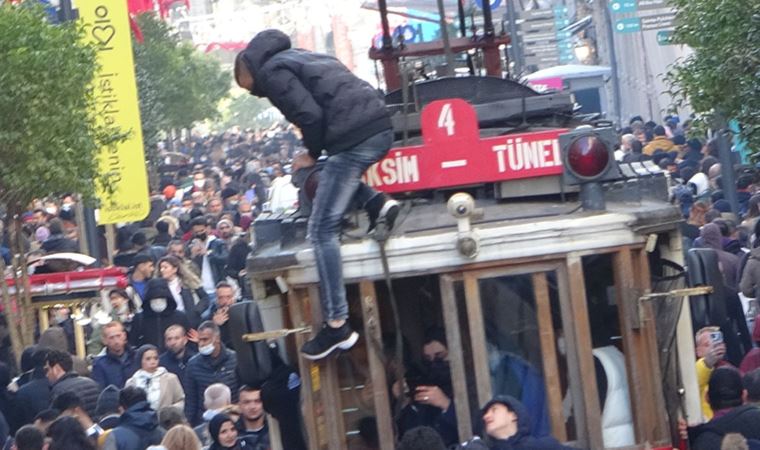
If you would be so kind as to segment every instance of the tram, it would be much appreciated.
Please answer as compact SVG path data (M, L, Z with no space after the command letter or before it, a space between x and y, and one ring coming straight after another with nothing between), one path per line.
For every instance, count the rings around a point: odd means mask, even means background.
M310 449L360 449L370 423L379 449L392 450L398 440L397 405L404 403L404 366L420 364L426 331L437 327L445 332L459 442L476 434L479 410L494 394L508 393L534 406L531 413L557 440L579 448L671 449L678 441L676 420L701 421L695 368L693 334L679 228L682 216L668 201L667 176L653 164L615 164L606 123L576 114L574 99L566 92L539 93L503 76L499 47L509 42L509 36L495 34L487 13L482 36L453 38L447 43L392 46L384 1L378 1L384 33L382 48L370 50L370 57L382 62L397 142L385 158L367 171L364 182L404 201L396 226L388 236L368 236L359 231L343 233L341 250L350 308L349 323L363 335L352 351L315 363L298 357L298 349L309 336L301 331L280 339L280 351L300 369L305 429ZM319 279L303 216L263 213L254 224L254 249L248 260L247 270L266 330L319 328ZM420 82L411 81L398 60L419 56L468 51L482 55L484 76L447 77ZM606 145L604 150L582 152L582 157L567 156L584 134ZM357 231L365 224L359 214Z

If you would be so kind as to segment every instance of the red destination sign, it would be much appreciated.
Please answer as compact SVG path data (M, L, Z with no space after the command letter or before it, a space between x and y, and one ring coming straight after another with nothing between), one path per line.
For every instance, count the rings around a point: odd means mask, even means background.
M405 192L561 174L563 170L558 136L568 130L562 129L506 135L481 139L475 109L463 99L447 99L432 102L423 109L421 117L423 145L391 149L386 157L368 169L362 179L371 187L389 193Z

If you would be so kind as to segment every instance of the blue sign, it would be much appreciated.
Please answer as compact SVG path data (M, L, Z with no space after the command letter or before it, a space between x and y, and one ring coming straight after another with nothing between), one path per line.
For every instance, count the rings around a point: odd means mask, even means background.
M641 30L641 25L640 20L637 16L633 18L628 18L620 19L615 22L614 28L616 32L625 33L633 32L637 32Z
M610 9L613 13L625 13L636 12L638 8L636 0L612 0L609 5Z
M490 9L493 10L499 7L501 3L501 0L491 0L489 1L490 7ZM478 7L482 9L483 8L484 0L476 0L476 3Z
M658 31L656 36L657 42L658 44L662 46L671 45L672 43L673 34L673 30L665 30L661 31Z

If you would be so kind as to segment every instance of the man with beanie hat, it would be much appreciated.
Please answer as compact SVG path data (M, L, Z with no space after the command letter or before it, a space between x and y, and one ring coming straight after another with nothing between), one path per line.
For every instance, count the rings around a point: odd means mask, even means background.
M707 394L708 400L713 412L713 418L707 423L689 429L689 441L691 450L712 450L721 448L721 440L726 433L738 433L748 439L760 439L760 409L753 405L742 405L746 396L741 375L735 368L725 367L719 367L712 372L709 382Z
M509 395L497 395L482 408L481 415L486 436L482 439L476 438L463 445L463 450L563 450L572 448L561 445L555 438L549 436L538 438L532 436L530 432L531 417L521 402Z
M186 329L191 328L185 312L177 310L177 304L166 280L162 278L152 278L148 283L143 304L143 311L134 316L130 331L130 342L132 346L139 347L145 344L151 344L159 348L163 351L164 347L164 334L167 328L173 325L180 325Z
M118 426L120 414L119 409L119 389L113 385L108 385L101 393L97 400L96 415L99 419L99 424L102 429L109 430Z
M268 98L288 120L301 129L304 144L309 152L296 155L292 169L299 170L314 166L325 149L329 155L320 176L320 185L313 203L308 226L320 279L320 297L325 323L322 329L300 349L304 357L311 360L323 359L335 350L349 350L359 338L347 323L348 312L342 268L339 237L342 219L350 205L359 205L368 212L371 230L381 220L391 229L399 210L398 203L361 182L361 177L368 168L386 155L393 142L392 123L383 98L371 85L355 76L334 57L292 48L289 36L278 30L271 29L260 32L236 58L234 75L238 84L256 96Z

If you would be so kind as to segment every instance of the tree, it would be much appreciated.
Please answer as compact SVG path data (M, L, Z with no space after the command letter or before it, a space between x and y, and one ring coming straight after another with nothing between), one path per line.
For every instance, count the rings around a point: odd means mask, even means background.
M224 130L237 126L243 129L250 128L269 128L274 122L279 121L279 113L271 115L263 114L272 107L271 103L265 98L261 98L246 94L242 94L232 99L222 113L223 119L220 123L220 128Z
M698 116L697 124L704 128L717 116L725 119L735 119L741 126L741 138L756 152L760 151L760 44L760 3L756 0L671 0L671 4L677 8L676 27L672 43L687 45L694 50L692 54L677 61L670 69L667 75L670 94L675 100L676 107L681 107L688 103Z
M144 39L143 43L133 42L145 148L150 160L156 162L156 145L162 132L191 127L197 122L217 117L219 103L228 93L231 81L230 75L222 70L219 63L211 57L198 52L189 44L181 42L177 34L154 13L145 13L137 16L137 22L141 29Z
M94 188L97 182L108 189L110 185L108 176L100 173L97 157L101 150L120 141L125 135L117 128L107 128L95 122L95 100L91 87L97 70L96 49L84 40L85 32L81 25L74 22L57 25L50 24L44 10L38 7L1 4L0 12L0 118L0 203L6 207L7 217L14 225L15 237L12 241L15 253L21 255L12 273L25 275L21 229L21 215L32 200L63 192L77 192L90 202L95 196ZM32 344L34 322L28 290L25 295L15 295L22 322L9 321L15 350L22 346ZM5 311L12 309L8 297L4 296ZM6 288L4 274L1 283ZM17 287L26 285L17 281Z

